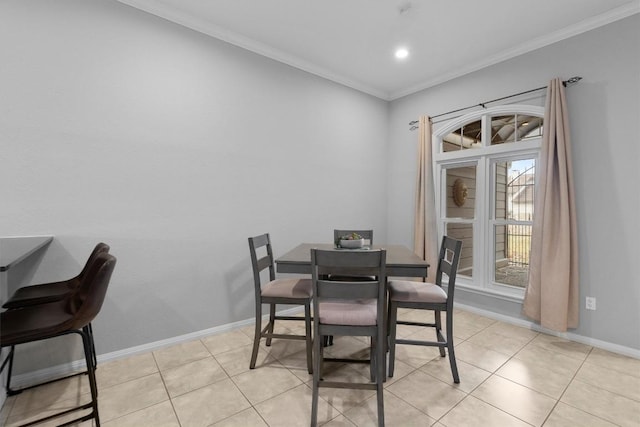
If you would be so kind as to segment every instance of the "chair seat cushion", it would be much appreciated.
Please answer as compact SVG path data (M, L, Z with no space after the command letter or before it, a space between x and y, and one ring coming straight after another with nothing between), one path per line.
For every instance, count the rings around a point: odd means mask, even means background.
M287 279L277 279L264 285L261 290L261 296L266 297L294 298L303 299L310 298L312 294L312 283L310 279L289 278Z
M73 325L73 315L68 312L66 301L62 300L56 302L2 312L0 315L1 345L2 347L24 343L40 339L48 338L69 330Z
M377 302L374 298L373 300L355 300L341 301L319 302L319 319L321 324L345 325L354 326L373 326L377 324Z
M12 309L47 303L61 300L69 294L75 287L79 286L78 280L70 280L22 287L15 291L11 298L3 304L2 308Z
M390 298L395 301L410 302L441 303L445 303L447 300L447 295L441 287L431 283L399 280L393 280L389 282L389 290Z

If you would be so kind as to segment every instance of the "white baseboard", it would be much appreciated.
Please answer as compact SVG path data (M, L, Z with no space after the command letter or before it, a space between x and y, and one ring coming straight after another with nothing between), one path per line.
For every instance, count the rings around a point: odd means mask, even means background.
M455 307L493 319L519 326L550 335L560 337L568 340L603 349L615 353L638 359L640 359L640 350L592 338L569 332L558 332L544 328L536 323L525 319L517 318L462 304L454 303Z
M98 362L103 363L157 350L178 344L226 332L254 324L254 318L244 320L223 325L195 332L120 350L104 354L98 356ZM84 360L75 361L27 373L17 375L13 375L11 380L12 388L18 388L47 381L56 378L60 378L75 372L79 372L87 368ZM296 314L303 310L300 306L278 312L278 314L286 316ZM268 315L263 316L263 321L268 321ZM4 382L2 386L4 389Z
M634 358L640 359L640 350L635 349L571 333L561 333L545 329L531 321L504 315L462 304L455 304L458 308L490 318L570 340ZM146 344L104 354L98 356L99 363L116 360L139 354L157 350L185 342L238 329L253 324L254 318L244 320L215 327ZM64 376L85 369L85 362L80 360L24 374L16 375L12 378L12 382L17 388L46 381ZM278 313L282 315L288 315L297 314L303 310L299 307L295 307ZM267 320L268 316L263 317Z

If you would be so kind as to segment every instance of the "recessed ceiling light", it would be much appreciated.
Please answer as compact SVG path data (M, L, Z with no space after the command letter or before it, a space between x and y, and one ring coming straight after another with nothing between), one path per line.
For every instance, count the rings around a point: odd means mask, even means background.
M395 52L395 57L398 59L404 59L408 57L409 53L409 51L405 48L398 48Z

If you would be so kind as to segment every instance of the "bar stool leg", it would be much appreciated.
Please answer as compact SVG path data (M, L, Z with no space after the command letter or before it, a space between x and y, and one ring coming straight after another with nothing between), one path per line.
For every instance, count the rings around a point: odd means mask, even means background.
M91 337L86 331L77 331L82 337L89 380L92 399L91 405L96 427L100 427L100 423L98 409L98 393L95 375L95 367L93 359Z

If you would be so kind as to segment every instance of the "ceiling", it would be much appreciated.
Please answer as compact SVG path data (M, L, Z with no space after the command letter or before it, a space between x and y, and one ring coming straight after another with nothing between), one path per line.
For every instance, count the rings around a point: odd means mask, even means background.
M392 100L617 20L640 12L640 0L485 0L198 0L118 0L129 5L265 56L386 100ZM410 56L402 61L394 58L394 50L402 45L410 51Z

